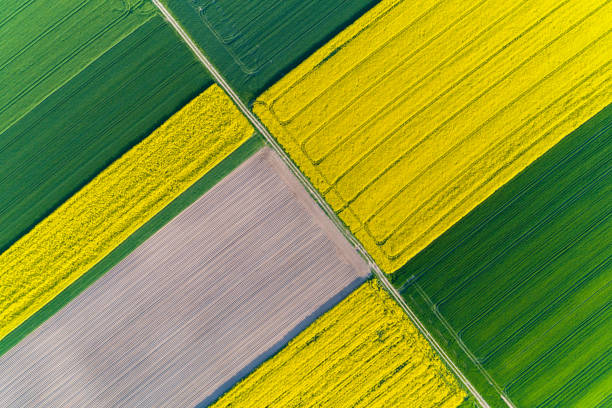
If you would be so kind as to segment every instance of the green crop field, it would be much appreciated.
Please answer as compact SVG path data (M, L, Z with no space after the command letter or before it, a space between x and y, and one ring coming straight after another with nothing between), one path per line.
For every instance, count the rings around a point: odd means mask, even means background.
M2 88L0 95L0 133L33 107L76 74L86 65L149 18L154 9L150 3L139 0L124 1L120 0L54 0L52 6L47 2L32 0L5 0L0 9L0 81Z
M609 406L612 377L612 307L612 246L612 104L563 140L404 266L393 278L403 296L447 347L480 389L486 390L489 381L518 407L568 407ZM484 393L492 396L495 390L489 390Z
M474 0L52 0L0 0L0 406L38 407L42 401L115 401L154 406L171 397L205 406L212 401L230 406L395 406L457 408L612 408L612 27L612 0ZM295 270L294 246L239 241L261 235L310 246L299 253L298 270L341 256L333 282L339 289L313 307L294 295L275 305L267 294L302 284L284 272ZM264 271L264 279L233 281L223 270L246 266ZM276 232L278 211L313 227L297 236L288 224ZM292 323L286 332L244 329L257 320ZM223 362L203 384L195 367L214 368L216 359ZM318 277L307 272L305 297L315 294ZM73 348L57 338L75 339L66 328L76 328L82 340ZM235 346L226 341L233 323L239 336ZM210 297L193 285L220 287ZM108 332L82 326L83 316ZM228 220L210 214L216 207ZM361 289L350 289L369 275Z
M178 109L212 82L205 70L170 27L158 16L150 14L130 33L98 57L86 64L87 59L74 57L79 61L69 61L73 72L80 63L82 69L49 95L38 101L47 88L42 85L25 94L18 89L27 89L18 82L2 94L0 103L7 108L6 99L17 100L11 111L2 111L2 123L21 112L36 99L36 105L0 134L0 247L0 252L26 232L121 154L145 137ZM63 41L58 49L62 53L74 52L82 46L77 42ZM38 57L45 61L40 68L46 70L55 63L46 60L46 54ZM37 48L33 46L22 52L36 54ZM98 37L95 48L101 47L104 41ZM20 13L33 12L35 8L26 8ZM102 10L95 9L93 14L103 16ZM78 20L89 29L91 23ZM77 14L87 10L88 2ZM11 79L21 77L10 72ZM104 7L111 10L114 2ZM81 34L71 27L76 37ZM35 71L27 69L29 76ZM31 97L35 92L38 99ZM52 29L46 35L54 34Z
M222 73L226 79L244 101L249 102L293 67L379 0L285 0L281 2L270 0L249 1L233 0L206 1L202 0L162 0L179 22Z

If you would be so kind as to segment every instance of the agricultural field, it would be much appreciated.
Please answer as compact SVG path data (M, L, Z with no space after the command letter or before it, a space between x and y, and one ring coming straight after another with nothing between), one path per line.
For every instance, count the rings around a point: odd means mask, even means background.
M348 407L441 407L456 408L463 400L465 395L456 380L442 363L396 303L383 291L375 280L369 280L352 293L337 306L311 324L276 355L259 367L249 376L239 383L212 406L213 408L254 406L261 407L299 407L303 406Z
M4 0L0 12L0 407L106 406L483 408L612 407L612 244L612 1L606 0L412 0L57 0L51 5L38 0Z
M23 322L0 340L0 356L12 348L48 319L73 300L85 290L174 218L208 191L250 157L263 147L264 142L260 135L255 134L207 172L187 189L146 222L99 261Z
M0 256L0 270L7 272L0 275L0 340L93 266L136 230L250 137L253 131L250 125L219 87L213 85L188 104L149 136L108 167Z
M297 333L367 279L370 269L338 232L277 157L263 148L161 229L78 297L0 359L0 406L36 406L194 406L216 398L240 378L269 357ZM447 374L444 379L449 382L448 398L461 398L456 384ZM440 362L433 360L434 368L442 369ZM377 325L381 330L394 325ZM416 335L407 329L406 334Z
M571 134L489 198L394 275L395 284L405 298L442 338L448 339L448 347L455 350L458 361L464 360L465 372L473 372L483 390L490 381L518 407L609 407L612 376L611 363L612 281L612 176L612 104Z
M265 89L317 48L379 0L285 0L281 2L273 0L263 0L246 2L241 0L160 0L170 11L245 102L251 102Z
M145 22L137 9L133 14L140 17L128 26L123 26L137 17L126 16L126 20L104 22L105 36L98 38L85 48L76 41L89 29L103 30L92 14L101 19L106 16L100 9L109 10L108 18L119 13L110 5L100 1L82 2L81 7L63 11L70 16L54 15L66 2L54 2L46 18L60 19L45 30L31 45L14 50L15 55L10 64L0 65L0 82L10 84L0 92L0 102L7 109L0 111L0 188L0 252L6 249L118 157L145 137L183 105L209 86L212 82L209 75L161 17L149 17ZM51 70L37 73L43 79L29 78L35 71L29 68L25 75L17 75L13 69L21 69L33 58L44 62L40 66ZM14 28L7 44L3 37L0 57L9 58L13 40L26 33ZM0 33L8 28L32 7L40 8L27 2L22 11L0 26ZM57 36L67 37L77 23L88 28L70 36L76 42L58 41ZM114 44L106 44L105 37L121 28L122 32L132 29L118 40L119 32L113 33ZM74 55L51 69L53 58L64 54ZM2 99L6 97L16 101L12 105Z
M550 1L489 1L383 0L255 100L254 111L385 272L395 271L561 139L612 102L611 39L610 25L611 3L601 0Z
M0 50L0 81L3 85L3 91L0 95L0 133L57 89L127 35L148 20L154 11L154 7L150 2L141 0L55 0L52 7L35 0L4 0L0 12L0 36L2 43Z

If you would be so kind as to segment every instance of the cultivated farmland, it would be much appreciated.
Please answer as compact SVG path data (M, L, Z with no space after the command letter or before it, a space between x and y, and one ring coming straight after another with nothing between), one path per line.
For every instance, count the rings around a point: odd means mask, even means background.
M78 296L93 283L116 265L139 246L186 208L193 203L262 147L264 143L263 139L258 134L254 134L193 184L141 226L86 272L59 293L55 297L0 340L0 356L8 351L50 317Z
M0 256L0 334L2 338L95 264L131 234L236 148L252 134L252 128L223 92L215 84L178 112L158 129L107 168Z
M0 18L0 79L3 88L0 94L0 133L28 111L121 39L146 21L155 8L148 1L136 0L79 0L55 0L52 5L33 0L8 0L1 3Z
M197 0L162 0L189 34L222 73L225 78L246 102L251 101L289 69L379 0L285 0L281 2L270 0L247 1L239 0L219 0L215 1Z
M393 272L530 163L612 101L610 68L612 41L610 30L611 3L601 0L550 1L488 1L384 0L328 43L262 95L255 103L254 110L385 272Z
M71 77L22 116L0 134L0 253L123 153L146 136L183 105L211 84L208 75L161 17L152 17L141 24L94 60L81 60L89 48L80 50L77 43L53 40L54 45L63 44L52 52L41 46L56 35L68 36L61 28L82 13L84 18L94 20L79 24L91 30L97 20L86 12L91 5L102 2L86 2L72 14L24 50L16 60L0 71L0 75L16 75L8 69L31 53L46 70L53 65L48 59L65 52L78 52L73 58L57 66L57 72L78 62L80 71L73 72L77 67L71 68ZM12 85L2 88L1 97L10 96L19 101L28 99L16 86L35 71L28 68L27 74L17 76L14 80L0 79L0 83ZM90 12L102 19L105 15L99 6ZM101 47L106 43L98 37L89 47ZM56 12L56 3L75 3L71 2L54 2L54 7L44 6L52 14ZM4 37L2 43L0 54L7 52ZM25 8L21 13L31 14L32 5ZM79 28L78 33L68 37L78 39L83 31ZM107 29L112 31L121 25L109 24ZM30 92L34 93L51 79L47 80ZM10 120L3 116L0 122L4 125ZM103 7L112 10L113 1ZM63 49L71 44L75 50ZM14 41L15 31L8 42ZM76 30L72 25L65 30Z
M288 344L285 348L238 384L218 401L212 408L233 407L384 407L457 407L465 396L459 385L396 303L379 286L375 280L369 280L337 306L317 320Z
M159 231L77 298L0 359L0 406L160 406L181 407L210 402L281 347L298 332L365 280L370 273L367 265L350 246L279 160L265 148L246 162Z
M612 135L612 107L611 105L562 141L498 191L411 261L395 275L396 285L407 300L442 338L446 337L457 358L484 391L490 380L518 407L608 407L611 399L612 291Z

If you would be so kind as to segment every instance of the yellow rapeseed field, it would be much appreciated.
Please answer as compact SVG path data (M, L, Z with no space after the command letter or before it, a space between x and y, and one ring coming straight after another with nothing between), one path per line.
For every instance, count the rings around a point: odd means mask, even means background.
M319 318L272 358L264 363L217 401L212 408L233 407L309 407L320 406L340 408L345 407L444 407L453 408L458 406L465 397L456 380L434 353L429 345L412 324L405 314L375 280L369 280L335 307Z
M117 160L0 256L0 339L6 335L94 265L137 229L235 149L253 133L250 125L219 87L215 85L206 90L177 113L148 137Z
M384 0L264 93L256 102L253 109L385 271L393 272L487 197L586 120L612 102L610 62L612 58L612 4L604 0L536 1Z

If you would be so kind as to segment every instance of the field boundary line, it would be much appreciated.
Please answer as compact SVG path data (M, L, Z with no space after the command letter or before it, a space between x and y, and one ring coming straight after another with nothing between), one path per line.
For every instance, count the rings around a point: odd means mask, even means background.
M361 244L346 227L311 183L290 158L281 146L249 108L244 103L219 72L203 53L160 0L152 0L153 4L159 9L163 16L176 31L200 61L206 67L217 83L228 95L242 113L259 133L263 136L267 143L276 153L343 235L366 261L381 284L400 306L442 359L462 383L472 394L482 408L490 408L490 406L482 396L470 382L439 344L400 295L396 288L392 285L385 274ZM499 396L511 407L515 407L508 402L504 396Z
M412 284L419 295L426 303L438 320L450 334L460 348L476 366L476 367L491 385L493 386L500 396L509 407L516 408L515 406L505 394L502 387L494 380L476 356L467 346L459 334L439 311L437 307L419 284L415 280Z

